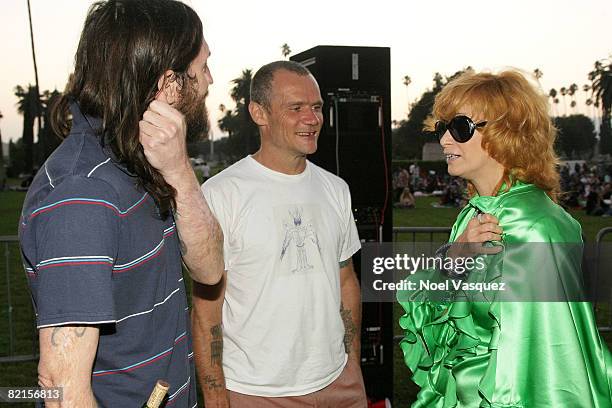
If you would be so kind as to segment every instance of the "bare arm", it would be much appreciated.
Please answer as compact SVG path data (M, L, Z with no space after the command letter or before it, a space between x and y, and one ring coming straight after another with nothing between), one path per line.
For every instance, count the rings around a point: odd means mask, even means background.
M184 117L179 111L162 101L152 101L140 124L140 140L146 157L150 164L161 173L167 183L176 190L175 218L182 249L183 259L193 280L207 284L216 284L220 279L224 271L222 247L223 243L223 233L206 202L199 187L197 179L190 164L186 146L186 125Z
M171 184L177 190L175 218L180 241L183 260L189 271L190 275L193 280L201 283L213 285L220 281L224 269L223 256L223 234L219 224L215 218L205 200L195 175L190 166L183 176L178 178L176 184Z
M39 329L40 357L38 368L39 376L39 384L43 387L63 387L63 402L46 402L46 407L98 407L92 391L91 382L93 364L98 345L99 335L99 328L92 326L59 326Z
M345 348L350 358L354 359L360 365L360 357L361 345L360 341L361 329L361 305L360 288L358 280L353 267L352 261L349 257L349 259L340 263L341 302L341 307L340 311L345 329Z
M222 328L222 308L224 297L227 275L225 273L218 285L210 286L202 285L194 282L192 296L192 328L193 344L195 360L200 386L203 392L206 407L218 408L223 407L229 407L229 403L222 364L223 341Z

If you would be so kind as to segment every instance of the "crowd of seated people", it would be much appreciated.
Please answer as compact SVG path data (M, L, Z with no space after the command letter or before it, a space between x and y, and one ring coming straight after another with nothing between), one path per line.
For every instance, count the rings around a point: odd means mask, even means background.
M569 209L584 210L588 216L612 216L612 164L589 164L585 162L562 165L560 171L562 193L559 198L560 204ZM431 204L436 207L463 207L466 203L466 184L462 179L444 174L439 174L432 170L428 171L419 169L418 165L414 164L407 168L397 167L393 173L393 198L394 206L398 208L415 208L415 197L426 195L438 197L438 202Z
M447 174L439 174L432 170L427 171L419 169L418 165L411 165L408 169L399 167L394 170L393 177L393 198L394 206L398 208L413 208L415 205L415 197L422 196L434 196L438 197L438 202L431 204L437 207L461 207L465 205L466 199L465 191L466 187L465 183L461 178L452 177Z
M570 209L584 209L587 215L596 216L612 216L611 198L612 192L612 164L593 164L581 163L583 164L565 165L560 168L562 194L560 200L562 205Z

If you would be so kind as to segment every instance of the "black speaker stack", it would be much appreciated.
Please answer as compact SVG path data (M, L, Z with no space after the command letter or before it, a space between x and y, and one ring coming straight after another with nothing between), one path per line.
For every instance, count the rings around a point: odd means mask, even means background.
M392 242L391 159L390 53L390 49L385 47L317 46L289 58L308 68L318 82L324 102L324 124L318 142L317 152L309 156L309 160L344 179L349 185L352 197L353 211L362 242ZM362 368L368 397L375 399L391 398L393 389L393 332L392 303L363 303L362 312ZM358 254L354 259L356 273L361 277L360 258Z

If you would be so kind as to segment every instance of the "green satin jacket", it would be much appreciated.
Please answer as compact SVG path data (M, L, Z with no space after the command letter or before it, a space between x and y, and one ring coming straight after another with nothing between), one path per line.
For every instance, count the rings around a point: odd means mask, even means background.
M587 407L612 408L612 356L597 331L590 304L586 302L510 302L494 301L434 302L428 299L426 293L419 293L408 301L398 293L398 299L406 313L399 321L406 334L400 344L406 364L413 373L412 379L422 388L413 407L578 408ZM537 186L516 181L510 190L493 197L473 197L459 215L452 229L450 241L455 241L478 211L489 213L497 217L503 229L503 244L543 243L537 259L527 250L521 256L505 257L494 273L526 292L533 289L535 277L544 269L559 269L559 276L571 275L570 281L580 275L581 251L570 256L561 254L555 243L581 243L581 226ZM551 284L564 285L561 277ZM546 268L542 266L541 256L546 257Z

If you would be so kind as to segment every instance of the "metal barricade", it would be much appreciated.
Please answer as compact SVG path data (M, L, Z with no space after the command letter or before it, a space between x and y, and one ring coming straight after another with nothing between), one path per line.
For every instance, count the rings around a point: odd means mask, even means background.
M451 227L393 227L393 242L406 242L410 243L425 242L429 242L432 247L430 250L437 244L443 243L447 242L451 232ZM398 343L405 335L394 335L394 343ZM434 237L438 237L439 239L434 240ZM428 239L420 239L423 237Z
M599 301L598 294L600 272L606 272L602 254L602 248L603 240L606 235L612 234L612 227L607 227L600 229L596 236L595 249L595 258L594 262L595 268L595 280L596 284L594 290L594 302ZM612 289L609 294L608 307L607 314L608 312L608 321L607 325L598 327L599 332L607 332L612 331ZM596 306L594 311L595 315L595 319L597 322L597 316L600 309ZM606 265L610 270L610 264Z
M417 242L416 238L417 234L429 234L429 238L428 242L434 242L434 234L438 234L440 235L445 234L444 241L445 243L450 235L451 229L450 227L393 227L393 241L397 243L400 234L412 234L412 240L407 242ZM426 242L424 241L418 241L421 242Z
M2 309L2 314L6 314L6 322L9 327L5 330L0 329L0 363L5 363L38 360L38 338L30 295L27 286L26 276L23 270L17 236L0 236L0 247L4 258L0 270L4 269L4 278L0 286L0 292L5 293L6 303L1 305ZM5 323L0 323L1 328Z

